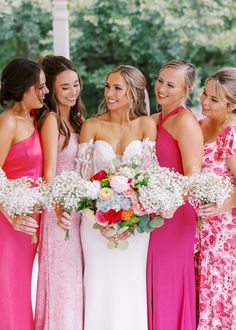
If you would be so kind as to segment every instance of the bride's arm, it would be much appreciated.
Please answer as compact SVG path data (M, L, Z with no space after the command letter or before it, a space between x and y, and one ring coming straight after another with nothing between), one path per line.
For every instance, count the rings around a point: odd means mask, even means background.
M76 169L80 174L82 178L89 178L93 173L93 159L94 141L96 137L96 126L94 122L93 118L85 121L82 125L79 137L79 144L77 161L77 165Z
M156 156L156 140L157 130L155 121L152 118L148 117L143 117L142 120L143 137L142 152L142 169L145 169L144 170L150 165L153 160L157 161Z

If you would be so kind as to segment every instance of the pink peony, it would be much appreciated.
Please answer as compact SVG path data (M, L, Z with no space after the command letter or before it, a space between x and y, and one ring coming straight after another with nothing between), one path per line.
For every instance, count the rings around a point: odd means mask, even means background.
M126 177L121 175L115 175L111 177L110 184L111 188L115 191L119 193L125 192L126 191L130 189L129 178Z

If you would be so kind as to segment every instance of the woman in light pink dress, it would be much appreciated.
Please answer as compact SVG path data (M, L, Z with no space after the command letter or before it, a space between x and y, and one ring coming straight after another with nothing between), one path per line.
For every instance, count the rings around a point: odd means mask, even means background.
M5 68L2 73L1 79L0 102L5 109L0 116L0 164L9 179L14 179L26 176L35 180L42 175L42 151L38 132L35 126L33 109L41 108L43 105L44 94L48 92L45 82L45 77L43 72L38 64L24 58L11 61ZM31 300L31 280L33 264L37 246L37 244L32 244L32 234L36 232L38 227L38 217L34 218L26 216L19 216L15 218L10 218L4 211L0 213L0 324L1 330L34 330Z
M236 330L236 209L231 208L236 206L236 188L231 197L226 200L221 208L217 209L214 205L210 204L202 206L201 210L203 218L203 224L198 230L198 244L200 248L198 255L198 278L199 308L199 315L198 330ZM204 151L203 168L208 168L220 175L229 177L234 185L236 180L236 72L236 68L223 68L207 79L205 85L201 98L202 104L202 113L207 117L201 123L205 146Z
M165 224L151 233L148 254L147 280L148 292L148 312L149 330L196 330L195 303L195 284L193 256L196 222L196 215L192 206L187 202L179 208L171 219L166 219ZM191 64L180 59L166 64L161 68L155 87L156 98L161 107L161 113L153 115L158 128L156 147L157 158L161 166L171 168L175 171L185 175L191 175L194 167L200 168L203 151L203 140L201 130L197 121L185 104L188 94L191 92L195 76L195 67Z
M35 326L37 330L82 330L83 321L82 258L79 229L80 225L80 218L78 213L73 213L71 217L59 210L44 210L42 217L42 222L39 255L39 271L36 307ZM73 63L67 59L61 56L47 56L41 59L41 64L46 76L46 82L50 92L46 100L49 110L43 113L39 121L41 138L44 158L43 175L46 181L51 182L57 174L64 170L73 170L76 164L75 161L78 149L78 134L82 123L84 108L81 99L80 94L82 86L80 77ZM65 229L69 231L69 239L65 240Z

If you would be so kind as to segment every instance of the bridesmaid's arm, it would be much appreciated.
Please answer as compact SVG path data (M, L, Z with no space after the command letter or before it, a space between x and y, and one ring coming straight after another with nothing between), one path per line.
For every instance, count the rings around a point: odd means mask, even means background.
M55 177L56 173L57 157L57 151L58 145L59 131L56 116L53 114L49 113L45 120L43 124L40 132L42 148L43 150L43 173L44 179L48 182L52 182Z
M58 140L59 136L59 132L56 115L50 112L43 123L40 133L43 152L43 175L46 182L52 182L56 175L57 157ZM71 217L66 213L61 210L58 207L55 211L57 215L58 220L58 224L61 228L66 229L70 229L70 223Z
M200 213L202 217L211 217L230 210L231 209L236 207L236 187L235 187L231 195L224 201L223 205L219 208L214 204L212 203L200 206ZM235 155L231 157L226 160L228 168L230 169L236 181L236 154L233 154Z
M0 166L3 166L8 154L12 144L14 143L16 128L16 123L15 119L10 116L1 115L0 118ZM28 216L24 216L10 217L4 210L0 204L0 210L15 230L24 232L31 235L36 232L38 225L37 221L33 218Z
M2 167L6 159L12 144L13 144L15 136L16 127L16 123L15 119L9 116L5 116L3 115L1 116L0 117L0 166Z
M204 145L202 132L200 126L195 117L191 113L183 112L178 114L179 115L176 121L175 128L175 137L178 143L181 155L184 174L188 176L192 174L194 169L200 169L201 167L203 157Z

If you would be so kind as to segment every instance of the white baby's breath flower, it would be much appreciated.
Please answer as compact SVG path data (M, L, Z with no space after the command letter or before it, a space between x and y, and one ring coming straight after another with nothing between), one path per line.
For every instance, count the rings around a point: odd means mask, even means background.
M201 171L196 171L189 179L189 195L190 195L189 199L192 204L200 203L204 204L211 203L215 203L217 207L221 207L224 201L232 192L233 187L230 178L226 176L222 176L217 174L209 169L204 169Z
M139 189L140 196L140 200L147 213L161 213L165 214L175 210L184 203L185 187L183 176L173 171L168 168L161 167L154 165L147 169L147 173L149 177L147 186L141 186Z

